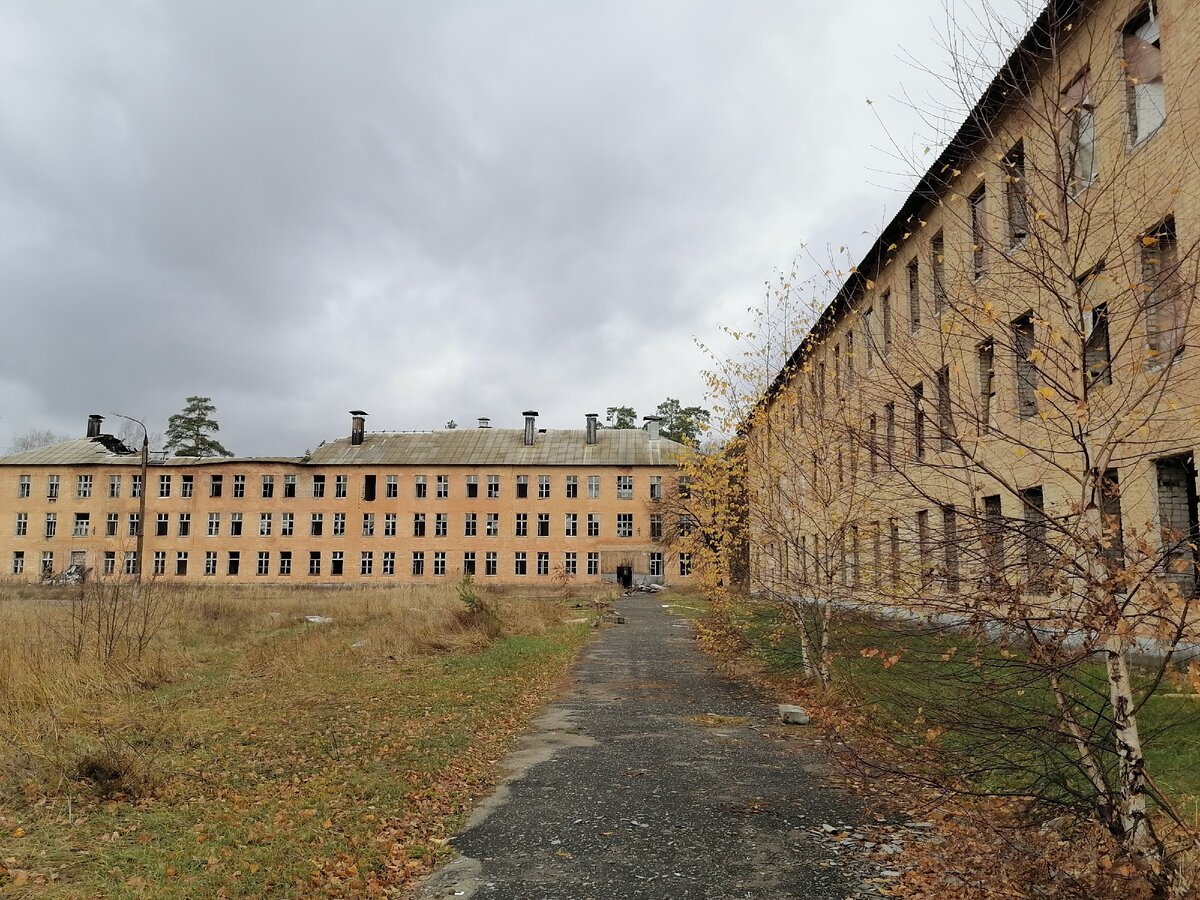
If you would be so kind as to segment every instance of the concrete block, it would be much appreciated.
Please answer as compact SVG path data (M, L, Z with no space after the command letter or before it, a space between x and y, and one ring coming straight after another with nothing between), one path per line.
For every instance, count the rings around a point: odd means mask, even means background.
M795 725L805 725L810 723L810 718L804 709L800 706L784 704L778 706L779 715L784 724Z

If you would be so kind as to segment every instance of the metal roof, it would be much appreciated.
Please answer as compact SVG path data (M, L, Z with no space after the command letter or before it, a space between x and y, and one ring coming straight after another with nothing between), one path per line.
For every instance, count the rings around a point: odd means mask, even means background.
M279 463L302 466L361 465L486 466L671 466L691 451L686 446L665 438L652 441L643 429L598 429L596 444L587 445L584 430L550 430L536 433L534 446L525 446L523 429L450 429L424 433L367 433L361 446L352 446L347 436L317 447L307 462L297 457L171 457L151 460L151 466L206 466L245 463ZM80 438L0 458L0 466L110 465L140 466L140 452L130 450L109 434L94 438Z
M536 466L667 466L676 464L680 457L690 452L686 446L665 438L652 441L643 429L598 429L596 444L587 445L585 430L550 430L536 433L533 446L524 445L524 430L481 428L444 430L425 433L366 433L362 446L351 446L349 438L341 438L318 448L312 454L310 465L353 465L376 464L443 466Z

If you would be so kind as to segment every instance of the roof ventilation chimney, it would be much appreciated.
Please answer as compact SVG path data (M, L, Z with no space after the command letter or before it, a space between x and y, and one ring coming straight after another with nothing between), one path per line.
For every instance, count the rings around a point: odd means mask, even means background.
M351 446L359 446L363 444L365 432L365 417L369 414L361 410L352 410L350 413L352 417L352 424L350 438L350 442Z
M101 432L101 424L104 418L101 414L91 414L88 418L86 436L88 438L95 438L100 436Z
M646 423L645 429L647 432L650 441L658 441L660 436L660 423L663 417L652 415L643 417Z
M490 429L490 421L491 421L489 417L478 417L478 429Z
M529 446L533 446L535 442L535 422L538 415L538 411L526 411L522 413L525 418L524 435L524 445Z
M586 444L593 445L597 443L597 434L599 413L586 413Z

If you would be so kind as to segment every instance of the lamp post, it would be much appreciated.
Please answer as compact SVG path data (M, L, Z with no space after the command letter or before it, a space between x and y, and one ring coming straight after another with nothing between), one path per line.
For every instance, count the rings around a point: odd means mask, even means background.
M141 427L143 434L143 439L141 449L141 482L139 494L139 513L135 552L136 558L134 571L135 587L140 589L144 562L144 539L146 519L146 501L148 489L148 463L149 459L148 442L148 431L146 425L140 420L130 416L113 413L118 417L134 423Z

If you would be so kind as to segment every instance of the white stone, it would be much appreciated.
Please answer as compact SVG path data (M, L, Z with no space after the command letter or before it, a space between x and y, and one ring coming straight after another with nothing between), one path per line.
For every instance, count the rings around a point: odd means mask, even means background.
M779 714L783 724L800 725L805 725L810 723L810 718L803 708L795 705L781 704L778 707Z

